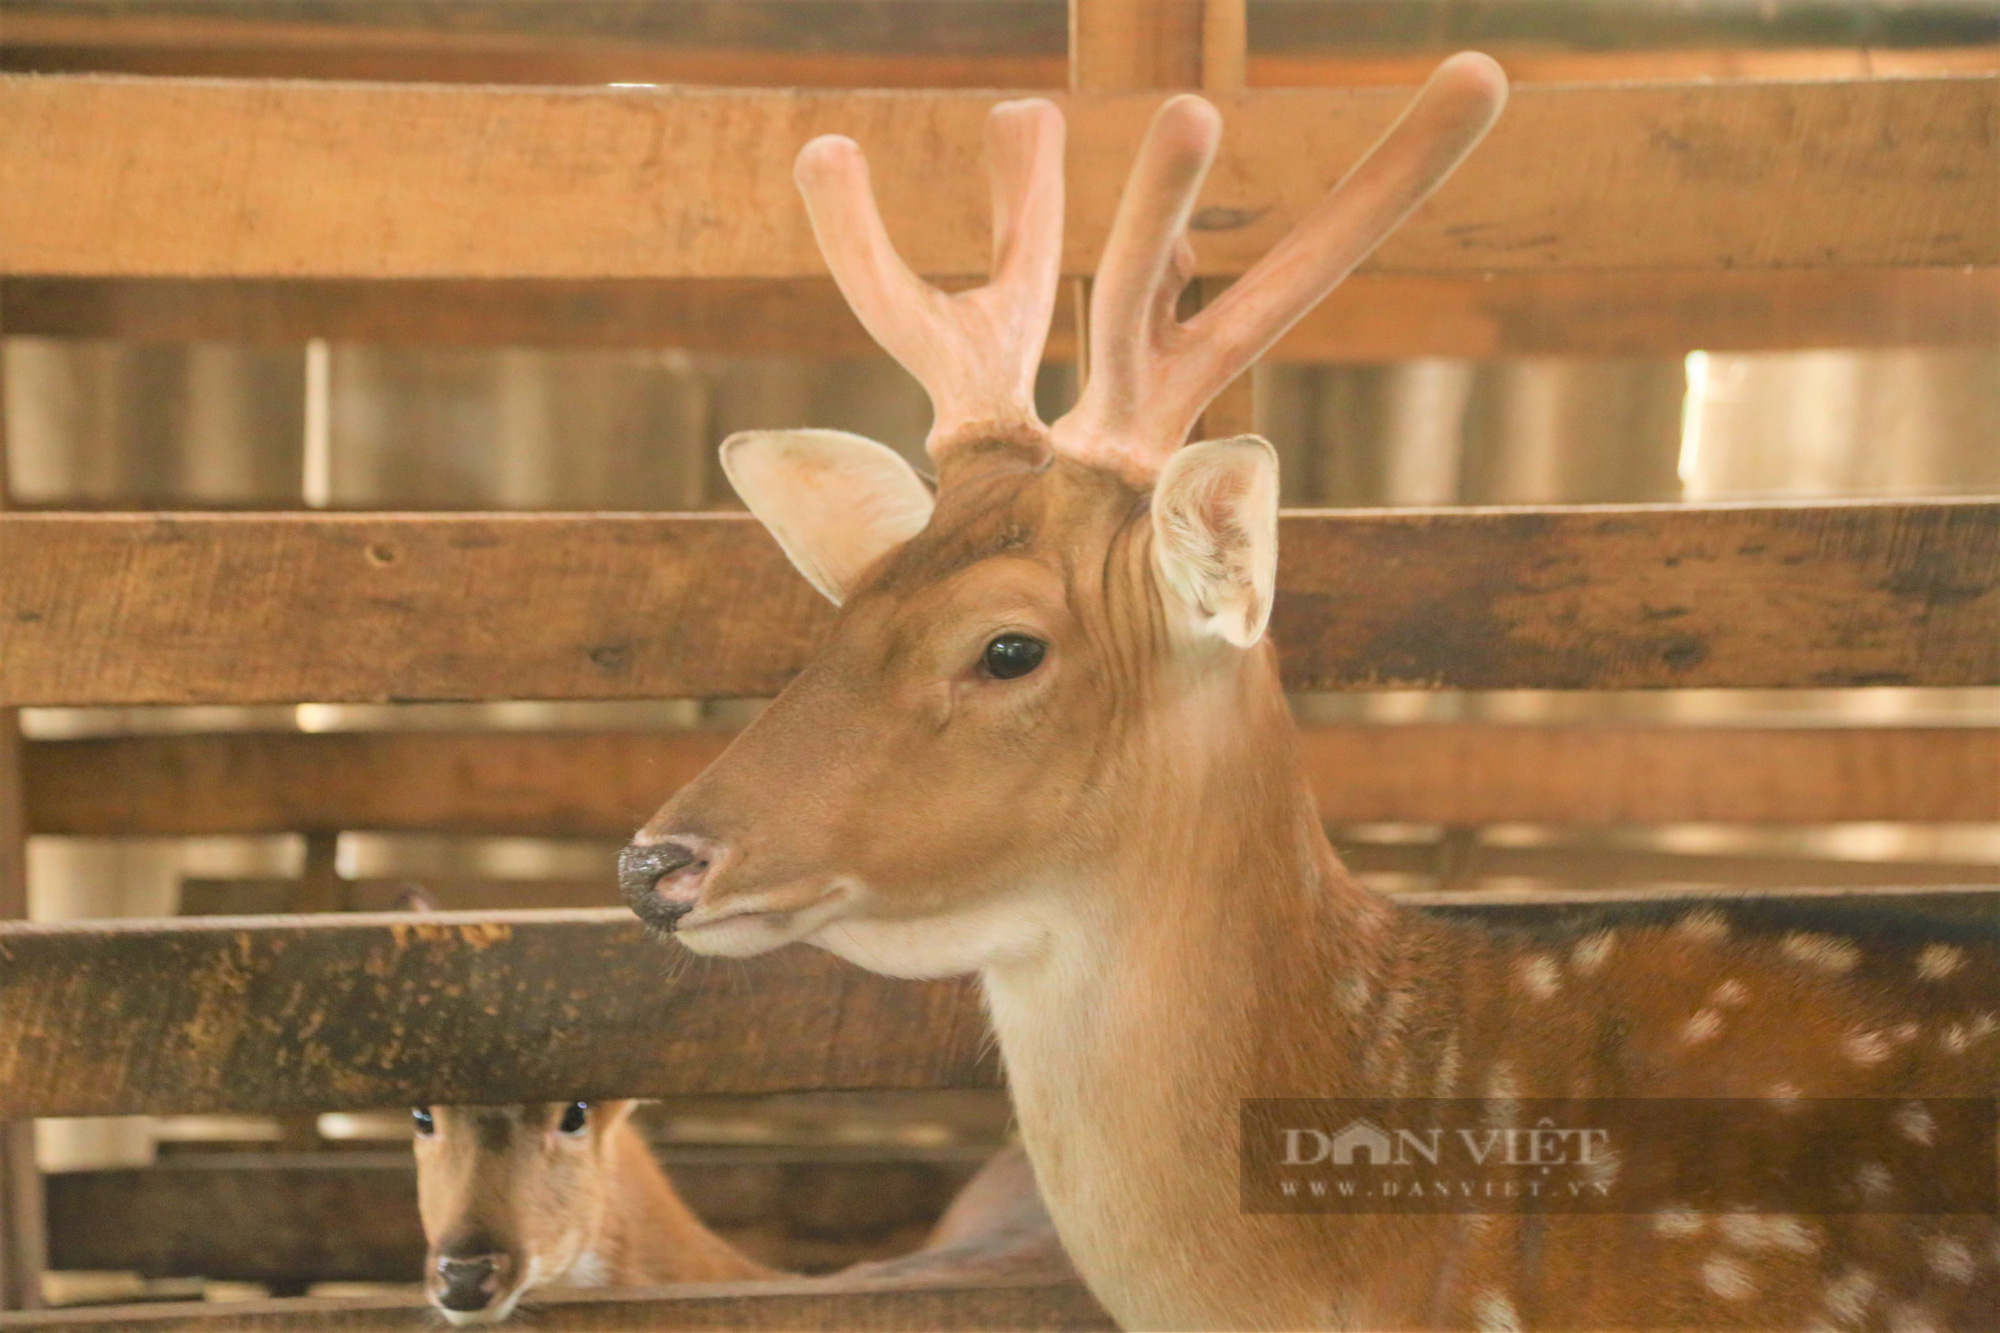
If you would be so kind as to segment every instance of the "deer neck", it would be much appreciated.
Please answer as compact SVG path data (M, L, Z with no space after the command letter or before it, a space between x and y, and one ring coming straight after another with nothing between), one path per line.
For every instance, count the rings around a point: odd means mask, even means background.
M1117 1217L1235 1215L1239 1100L1248 1096L1329 1095L1364 1078L1366 1043L1359 1018L1344 1024L1329 994L1365 990L1391 966L1403 927L1398 913L1349 878L1323 835L1310 791L1298 771L1296 735L1267 649L1245 654L1236 673L1203 682L1169 707L1122 764L1116 849L1052 899L1043 948L984 970L983 982L1025 1139L1064 1241L1117 1317L1144 1321L1161 1310L1143 1291L1121 1306L1119 1285L1185 1267L1137 1248Z
M628 1121L615 1127L609 1148L610 1194L596 1238L571 1267L566 1284L576 1286L629 1286L679 1282L718 1281L774 1275L743 1255L709 1229L682 1200L636 1127Z

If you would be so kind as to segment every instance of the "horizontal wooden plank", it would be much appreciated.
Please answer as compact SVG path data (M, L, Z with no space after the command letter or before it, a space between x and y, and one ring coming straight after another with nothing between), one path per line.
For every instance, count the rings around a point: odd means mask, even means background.
M997 1079L977 998L961 983L913 984L877 977L812 950L746 963L703 965L649 935L628 912L384 915L319 918L196 918L162 922L0 926L0 1120L31 1114L77 1115L359 1108L427 1102L463 1103L844 1088L991 1086Z
M1627 886L1642 890L1674 885L1728 889L2000 886L2000 862L1884 860L1778 855L1699 853L1641 848L1560 844L1524 846L1486 843L1356 841L1342 838L1339 847L1343 862L1358 873L1391 873L1423 877L1460 892L1481 892L1494 881L1529 880L1566 889Z
M194 918L43 925L0 923L0 1117L357 1108L426 1102L493 1102L825 1089L992 1087L999 1080L978 999L969 983L905 983L862 972L810 948L747 962L702 965L648 935L626 912ZM2000 931L2000 891L1927 887L1906 895L1883 889L1838 898L1772 893L1733 901L1749 926L1809 918L1814 928L1867 934L1866 912L1912 897L1911 926L1941 915ZM1494 921L1554 925L1579 912L1650 914L1687 896L1630 897L1617 903L1500 903ZM1451 910L1480 911L1476 898Z
M1978 269L1688 270L1494 273L1470 276L1363 273L1341 286L1265 355L1270 362L1386 362L1420 356L1591 355L1681 355L1691 350L2000 345L2000 269ZM721 354L780 354L829 359L880 355L829 280L303 280L17 278L0 280L0 332L23 335L295 345L315 337L384 345L429 344L568 347L668 346ZM1074 357L1074 320L1062 309L1053 323L1046 358L1063 362Z
M8 0L8 41L0 49L0 68L36 72L95 71L188 76L552 83L654 82L819 87L1061 87L1067 82L1063 0L1011 0L968 5L950 0L775 0L681 0L664 13L645 3L494 4L491 0L283 7L127 0ZM1965 6L1901 6L1869 13L1862 33L1850 8L1825 4L1810 13L1707 7L1568 4L1419 6L1381 0L1374 3L1253 4L1250 8L1249 86L1351 86L1419 83L1448 39L1495 53L1515 80L1542 81L1763 76L1821 77L1994 68L1994 24Z
M789 175L792 149L820 131L849 133L871 153L885 213L915 268L942 275L984 272L990 247L986 188L979 171L938 171L938 145L976 146L993 93L564 90L458 86L0 76L0 120L16 130L0 143L0 271L18 274L345 277L806 277L824 272ZM1991 144L2000 134L2000 75L1854 81L1524 86L1488 143L1372 261L1385 273L1509 269L2000 265L2000 176L1991 171ZM1230 131L1195 220L1202 276L1239 274L1293 224L1397 113L1406 94L1387 89L1255 90L1219 98ZM1066 94L1071 124L1066 273L1088 273L1106 232L1127 161L1157 94Z
M744 515L13 515L0 520L0 705L690 697L773 694L804 662L830 622L830 609L791 571L763 529ZM1968 499L1763 506L1585 506L1543 509L1303 511L1286 515L1273 632L1291 688L1552 688L1956 686L2000 684L2000 501Z
M1512 822L1596 826L1663 823L1798 824L1874 821L1929 823L2000 821L2000 732L1976 728L1683 727L1648 725L1421 724L1401 726L1309 726L1302 731L1303 762L1324 818L1332 823L1405 822L1469 825ZM35 741L25 747L28 822L32 832L103 837L350 831L531 835L622 839L721 751L728 733L551 733L518 732L220 733Z
M521 1322L578 1333L813 1333L831 1329L867 1333L931 1330L1113 1330L1113 1325L1079 1282L994 1279L961 1283L825 1278L665 1288L540 1292ZM184 1302L0 1315L0 1328L88 1329L96 1333L365 1333L435 1333L437 1315L417 1298L249 1301L220 1303Z
M412 1282L421 1276L425 1244L417 1212L414 1162L408 1150L308 1152L207 1152L171 1154L152 1166L60 1172L47 1178L52 1269L133 1272L149 1278L189 1277L252 1282ZM926 1154L667 1146L655 1149L683 1198L709 1226L758 1260L789 1271L819 1271L895 1254L883 1244L913 1248L980 1163L982 1150Z

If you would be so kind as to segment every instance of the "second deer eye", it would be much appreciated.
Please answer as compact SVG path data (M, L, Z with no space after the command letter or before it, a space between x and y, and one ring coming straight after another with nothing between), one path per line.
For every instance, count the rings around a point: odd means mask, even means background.
M576 1135L584 1130L588 1121L588 1105L582 1102L571 1102L564 1110L558 1125L559 1131L566 1135Z
M993 678L1006 680L1021 677L1033 671L1044 659L1047 644L1027 635L1011 633L998 636L986 645L981 660L982 671Z

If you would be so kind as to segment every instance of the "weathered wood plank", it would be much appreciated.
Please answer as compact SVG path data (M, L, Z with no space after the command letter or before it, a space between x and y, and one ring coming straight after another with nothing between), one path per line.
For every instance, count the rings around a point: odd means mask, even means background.
M763 530L744 516L30 516L0 517L0 566L15 572L0 590L0 705L455 698L600 698L773 693L807 657L830 612L788 568ZM1749 507L1300 513L1287 517L1275 632L1292 686L1608 687L1904 684L1973 685L2000 683L2000 504L1983 501Z
M0 926L0 1116L299 1110L439 1102L481 1102L827 1089L993 1087L998 1079L979 1002L969 983L907 983L870 975L808 948L745 963L704 966L649 937L627 913L616 911L200 919ZM1828 905L1816 895L1763 894L1736 905L1768 923L1812 917L1816 928L1866 932L1867 912L1912 896L1878 888ZM1990 889L1916 889L1906 929L1940 913L2000 929L2000 894ZM1561 922L1572 904L1504 903L1506 923ZM1617 907L1643 914L1688 901L1680 894L1649 901L1634 895Z
M552 84L633 81L799 87L1058 87L1065 73L1062 0L888 3L698 0L663 7L644 3L428 3L244 8L240 3L9 0L0 68L47 73L84 71L209 77L395 80ZM1249 63L1251 87L1414 85L1439 58L1442 37L1494 53L1517 81L1567 82L1641 78L1822 77L1993 69L2000 54L1992 18L1965 6L1878 8L1866 15L1866 46L1857 46L1856 15L1845 5L1767 17L1743 8L1618 5L1608 21L1601 4L1417 6L1384 0L1374 4L1258 4Z
M804 277L823 271L790 179L790 148L825 130L851 134L870 151L886 215L915 268L942 275L983 272L990 243L982 173L936 170L937 144L976 145L992 93L559 90L485 87L3 76L0 95L0 270L16 274L349 277ZM1565 268L1931 266L2000 264L2000 182L1989 147L2000 134L2000 75L1902 80L1523 87L1486 146L1375 258L1379 272ZM1261 256L1351 163L1403 104L1400 90L1254 90L1218 98L1230 128L1196 220L1200 276L1231 276ZM1092 270L1129 156L1157 94L1071 93L1068 273Z
M288 1110L836 1088L991 1086L997 1077L976 996L960 983L912 984L877 977L811 950L745 964L703 965L652 937L625 911L381 916L199 919L0 927L0 1116Z
M2000 345L2000 269L1833 269L1811 270L1516 272L1473 276L1365 274L1350 279L1278 342L1264 360L1297 363L1390 361L1422 356L1590 355L1679 356L1690 350ZM237 280L17 278L0 280L0 330L8 334L293 345L317 337L377 344L584 347L662 346L722 354L778 354L830 359L880 355L829 281L813 280ZM1074 319L1061 310L1050 331L1048 360L1075 358Z
M753 519L738 515L15 515L0 518L0 706L536 698L641 698L772 694L806 661L832 616ZM2000 501L1964 500L1761 506L1635 506L1419 511L1298 511L1285 516L1274 634L1291 688L1606 688L2000 684Z
M56 1269L131 1272L147 1277L191 1277L250 1282L414 1282L421 1274L425 1243L416 1207L415 1166L408 1150L384 1151L188 1153L168 1156L152 1166L62 1172L49 1176L48 1211L52 1264ZM865 1259L888 1257L884 1246L925 1232L983 1160L983 1149L857 1153L838 1149L688 1148L671 1145L655 1149L683 1198L709 1226L759 1260L790 1271L820 1271Z
M1538 511L1450 510L1344 515L1297 513L1282 524L1280 589L1271 628L1289 686L1300 690L1405 685L1471 688L1573 688L1984 684L2000 678L2000 505L1967 502L1942 505L1579 507Z
M931 1330L1113 1330L1113 1325L1079 1282L989 1280L956 1284L825 1278L751 1283L571 1292L550 1290L524 1313L544 1326L576 1333L816 1333L831 1329L867 1333ZM338 1300L290 1300L140 1305L0 1316L0 1328L85 1329L98 1333L323 1333L434 1333L436 1314L416 1297Z
M1671 823L2000 822L2000 732L1975 728L1684 727L1648 725L1425 724L1398 726L1309 726L1302 731L1303 760L1323 817L1334 824L1397 821L1465 825L1512 822L1594 826ZM29 828L37 833L91 836L170 836L342 830L624 838L727 745L728 733L564 733L496 732L300 733L226 732L30 742L25 751Z
M46 1260L42 1183L36 1160L35 1131L32 1121L11 1122L0 1116L0 1310L40 1308L42 1302L41 1277ZM28 917L25 844L28 831L24 807L22 738L17 711L0 707L0 921ZM0 512L9 507L4 381L0 379Z

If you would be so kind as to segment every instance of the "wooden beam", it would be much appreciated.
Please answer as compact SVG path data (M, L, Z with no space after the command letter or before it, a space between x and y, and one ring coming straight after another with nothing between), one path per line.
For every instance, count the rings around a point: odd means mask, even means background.
M2000 822L2000 732L1972 727L1693 727L1634 724L1598 725L1419 724L1305 727L1302 759L1324 819L1333 823L1406 822L1469 825L1513 822L1581 826L1677 823ZM37 833L82 836L174 836L342 830L623 839L720 752L729 734L488 732L218 733L36 741L25 746L29 828ZM387 907L388 888L357 887L363 907ZM280 910L240 897L235 911ZM450 882L432 886L452 907Z
M426 1246L416 1208L415 1169L409 1150L358 1151L300 1153L207 1151L173 1154L150 1166L61 1172L48 1177L48 1212L52 1266L60 1270L133 1272L149 1278L190 1277L249 1282L410 1282L419 1277ZM681 1196L710 1227L763 1261L791 1271L882 1257L883 1243L926 1231L983 1160L984 1150L855 1152L838 1148L699 1147L655 1145Z
M870 151L885 211L915 268L942 275L982 273L990 246L985 185L976 172L936 172L937 144L976 145L992 93L556 90L485 87L0 76L0 120L17 130L0 143L0 271L28 275L372 277L808 277L823 271L788 169L791 147L824 130L850 133ZM1381 272L1634 268L2000 265L2000 188L1984 146L2000 133L2000 76L1850 82L1532 86L1521 89L1488 143L1372 261ZM1260 256L1344 171L1403 105L1400 90L1259 90L1219 98L1230 129L1197 216L1199 277L1230 277ZM1066 273L1091 272L1127 161L1157 94L1069 94L1071 181Z
M686 24L696 6L677 4L679 31L648 32L604 21L617 15L602 5L583 6L599 27L491 26L494 8L463 7L449 26L399 25L397 18L425 17L407 10L370 25L353 5L320 11L325 22L300 21L272 12L161 13L159 6L87 9L9 5L0 69L36 73L83 72L202 77L536 84L654 83L773 87L1060 88L1064 70L1059 12L1037 23L1029 5L928 6L930 14L909 14L919 6L852 3L841 5L742 5L732 31L715 22ZM810 14L818 20L813 32L780 31ZM877 21L858 32L852 20L872 10ZM644 20L646 6L622 6L624 17ZM521 5L502 7L521 18Z
M36 1158L36 1134L32 1120L0 1118L0 1310L36 1310L42 1305L41 1276L47 1262L42 1185ZM25 857L27 827L24 802L22 740L17 711L0 706L0 922L27 918L29 910ZM0 375L0 513L10 507L4 377Z
M976 990L967 982L910 983L874 976L813 949L707 967L649 936L628 913L614 911L191 919L0 926L0 1115L91 1115L356 1108L428 1102L491 1102L827 1089L994 1087L999 1079ZM1835 930L1865 938L1906 894L1879 889L1829 904L1813 895L1730 900L1749 928ZM1916 891L1926 911L1951 898L2000 944L2000 892L1927 888ZM1514 903L1508 920L1560 924L1579 907ZM1621 906L1644 919L1688 900L1672 895ZM1896 929L1920 929L1923 912Z
M609 699L773 695L810 656L832 616L754 520L742 515L13 515L0 526L0 706L461 699ZM1761 506L1583 506L1534 509L1298 511L1285 516L1273 634L1293 689L1952 686L2000 684L2000 500L1966 499Z
M1079 1282L996 1278L957 1283L882 1279L828 1278L661 1288L539 1292L527 1317L571 1333L807 1333L831 1329L867 1333L931 1330L1112 1330L1116 1328ZM266 1333L435 1333L436 1313L415 1296L358 1299L171 1303L43 1312L33 1316L0 1315L0 1328L80 1329L100 1333Z
M621 904L615 877L608 873L593 879L442 879L430 878L338 880L337 885L344 903L327 907L303 905L305 884L300 878L192 878L181 881L180 916L233 916L291 914L322 911L389 912L405 910L403 899L413 886L420 886L436 910L482 912L615 907Z
M1680 356L1691 350L2000 345L2000 268L1503 273L1466 276L1363 274L1348 280L1265 355L1273 362L1380 362L1427 356L1482 358L1516 355ZM580 347L666 346L720 354L851 358L881 355L830 282L822 280L239 280L20 278L0 280L0 332L16 335L296 345L314 337L379 344ZM1062 310L1052 326L1047 359L1075 359L1074 321Z
M1711 854L1624 847L1567 845L1520 846L1477 843L1462 848L1449 838L1442 842L1343 842L1339 849L1344 863L1359 873L1391 872L1435 879L1449 889L1470 893L1494 880L1532 880L1566 889L1626 887L1654 893L1667 884L1739 890L1783 888L1915 888L1938 885L1959 889L1988 885L2000 887L2000 862L1884 860L1753 854Z
M873 976L816 950L712 967L651 936L627 911L218 918L0 926L0 1116L315 1110L399 1105L853 1088L992 1086L998 1078L977 997L962 983L914 984Z
M679 2L664 12L642 5L349 4L306 11L267 7L247 16L241 3L159 5L113 0L9 0L0 69L42 73L92 72L213 77L540 84L638 82L807 87L1060 87L1065 75L1063 0L963 3ZM1743 22L1744 11L1620 5L1611 23L1589 5L1457 6L1452 14L1390 1L1376 4L1260 4L1248 64L1251 87L1415 85L1441 56L1440 36L1494 53L1517 83L1669 78L1840 77L1986 71L2000 66L1992 22L1961 7L1875 11L1859 33L1851 10L1827 5L1815 19ZM1214 29L1214 9L1202 13L1204 38Z

